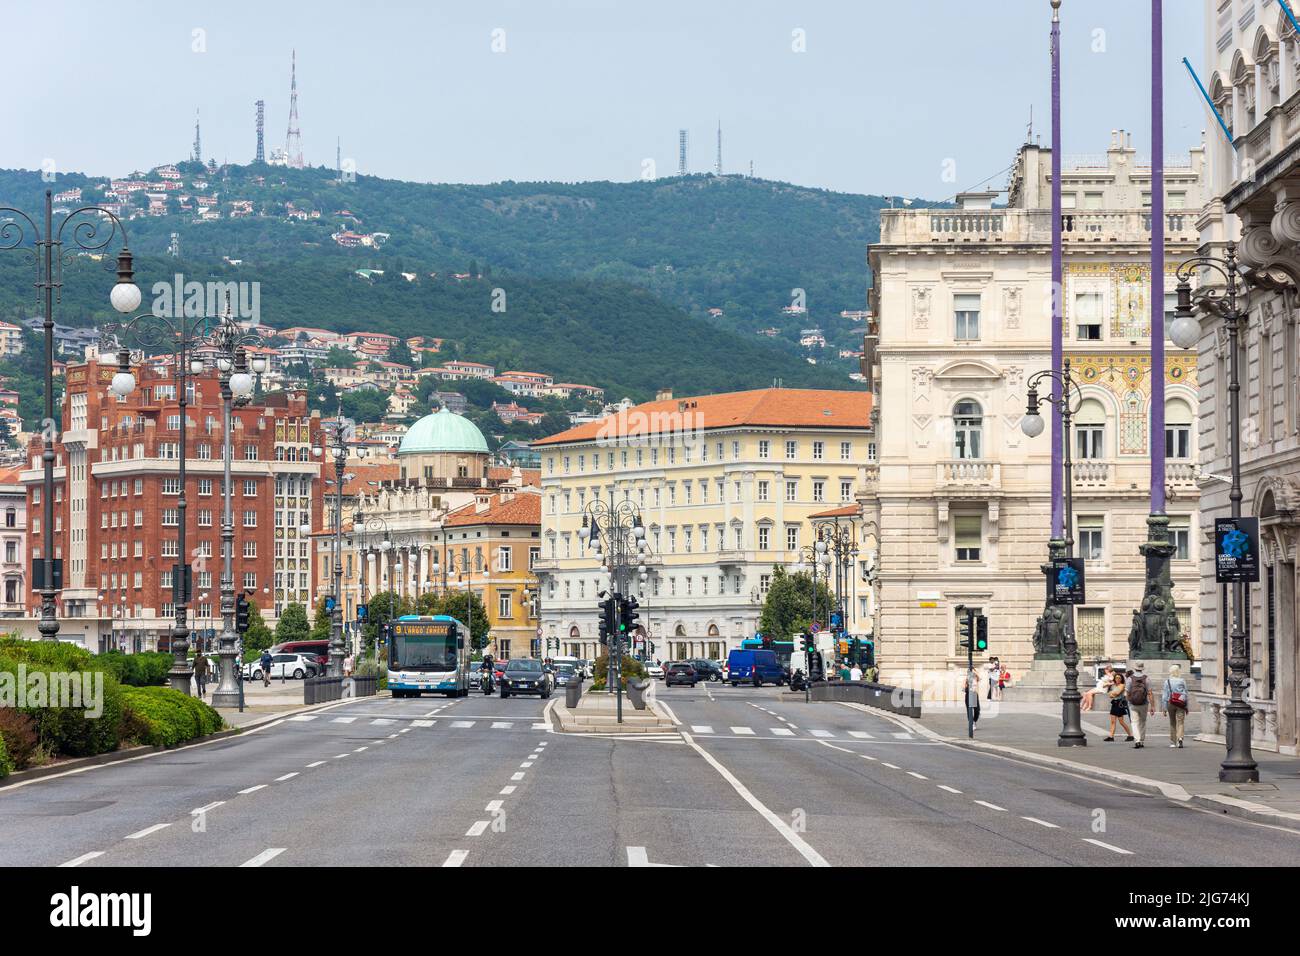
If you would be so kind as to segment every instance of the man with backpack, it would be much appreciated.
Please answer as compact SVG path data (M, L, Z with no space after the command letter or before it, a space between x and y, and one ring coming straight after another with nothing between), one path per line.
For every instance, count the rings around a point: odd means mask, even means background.
M1149 680L1143 662L1137 661L1126 679L1126 693L1133 721L1133 732L1135 739L1134 749L1140 749L1144 747L1146 725L1152 702L1150 694Z

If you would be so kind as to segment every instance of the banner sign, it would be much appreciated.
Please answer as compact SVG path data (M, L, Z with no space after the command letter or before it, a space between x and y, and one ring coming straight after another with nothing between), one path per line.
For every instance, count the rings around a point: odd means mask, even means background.
M1080 605L1086 603L1084 571L1084 562L1082 558L1060 558L1052 560L1047 585L1047 601L1055 605Z
M1229 517L1215 519L1215 579L1217 583L1259 582L1259 523L1256 517Z

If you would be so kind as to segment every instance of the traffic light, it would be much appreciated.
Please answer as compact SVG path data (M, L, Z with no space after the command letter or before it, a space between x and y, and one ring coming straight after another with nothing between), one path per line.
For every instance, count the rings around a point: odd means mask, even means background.
M988 647L988 626L987 617L981 614L975 618L975 642L974 649L977 651L986 651Z
M974 616L973 612L963 610L959 623L960 646L967 648L972 647L972 634L974 623Z
M639 603L635 597L630 596L620 603L619 612L619 636L626 636L634 632L639 618L637 611Z
M851 664L859 664L860 647L861 643L858 637L855 636L850 639L849 646L849 660Z
M615 596L611 595L604 600L600 602L599 636L601 645L608 645L610 634L615 630L616 602Z
M249 629L250 625L250 605L246 598L243 594L239 594L236 599L235 616L235 628L237 633L242 634L246 633Z
M865 668L875 666L874 640L867 639L862 642L862 651L860 665Z
M813 639L808 634L802 634L799 638L799 650L805 653L807 653L812 650L813 644Z

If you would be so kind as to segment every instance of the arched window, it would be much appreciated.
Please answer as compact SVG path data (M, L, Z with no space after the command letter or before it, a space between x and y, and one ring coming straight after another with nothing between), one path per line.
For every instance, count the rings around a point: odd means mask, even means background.
M1178 459L1187 459L1191 457L1192 412L1187 402L1180 398L1168 399L1165 408L1165 452L1167 458Z
M1075 416L1076 454L1079 459L1097 459L1105 457L1105 434L1106 412L1101 402L1095 399L1086 399L1081 404Z
M982 409L976 401L964 400L957 403L953 408L955 457L959 459L978 459L982 457Z

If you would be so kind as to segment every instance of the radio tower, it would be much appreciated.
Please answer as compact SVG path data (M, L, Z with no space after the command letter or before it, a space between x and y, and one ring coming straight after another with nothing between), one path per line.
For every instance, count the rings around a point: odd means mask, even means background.
M199 112L196 107L196 112L195 135L193 147L193 154L192 158L194 162L202 163L201 142L200 131Z
M679 176L683 176L687 175L688 135L688 131L682 128L679 132Z
M259 99L256 103L256 152L254 162L259 164L264 163L265 159L264 150L264 101Z
M722 174L722 133L720 120L719 119L717 133L717 145L716 174L720 177Z
M296 49L292 53L291 68L291 88L289 117L285 151L287 165L293 168L302 168L304 164L302 150L297 103L296 70Z

